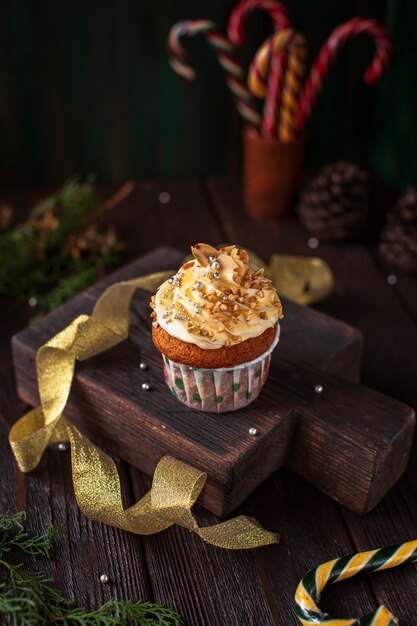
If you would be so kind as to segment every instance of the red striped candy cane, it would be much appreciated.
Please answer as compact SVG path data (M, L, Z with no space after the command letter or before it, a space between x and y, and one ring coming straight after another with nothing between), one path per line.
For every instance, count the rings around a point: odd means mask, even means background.
M290 23L286 8L280 3L275 0L243 0L237 4L232 12L229 20L228 31L228 36L231 42L236 45L242 45L245 40L244 24L247 17L251 12L259 9L268 13L272 20L274 29L276 32L282 29L288 28ZM265 101L262 125L262 131L263 135L273 137L277 136L277 131L279 111L281 94L284 77L287 55L286 50L283 50L280 54L275 56L271 64Z
M360 18L354 18L336 28L322 47L312 67L301 96L296 118L296 130L302 131L311 115L314 106L321 91L329 70L339 51L351 37L363 34L370 36L374 40L376 47L376 52L364 75L364 81L368 84L376 82L387 67L391 51L391 43L387 31L375 20Z
M244 24L248 15L254 11L259 9L267 12L273 22L274 30L280 30L288 27L289 21L287 10L283 5L275 0L243 0L236 5L230 16L228 27L228 36L231 42L238 47L245 43L245 37Z
M187 80L194 80L196 73L188 63L185 51L181 43L182 38L202 34L205 39L214 50L218 60L225 72L227 85L233 96L236 108L242 117L252 126L259 128L261 124L261 117L256 108L256 104L244 81L244 70L234 57L235 48L231 42L219 32L214 22L207 20L195 20L178 21L171 29L168 38L167 44L169 55L169 62L174 71Z

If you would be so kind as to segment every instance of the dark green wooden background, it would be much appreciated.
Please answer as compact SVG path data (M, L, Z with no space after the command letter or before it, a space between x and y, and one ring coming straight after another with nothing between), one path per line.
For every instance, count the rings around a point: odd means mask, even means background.
M188 84L175 75L166 62L165 41L169 28L178 18L207 17L216 21L224 28L233 4L231 0L55 0L0 0L0 182L3 186L56 184L75 172L83 174L95 172L99 181L120 181L128 178L157 178L175 176L237 173L240 165L240 123L213 55L201 40L188 43L189 54L198 72L197 80ZM311 58L335 25L357 14L380 18L392 33L396 54L382 84L369 88L362 85L363 70L373 51L372 43L362 38L352 42L340 56L316 110L310 132L309 165L315 167L341 156L370 165L397 187L416 182L417 132L414 120L417 96L417 0L291 0L288 4L296 28L308 36ZM269 31L268 19L259 15L248 23L249 45L243 56L248 61L257 44Z

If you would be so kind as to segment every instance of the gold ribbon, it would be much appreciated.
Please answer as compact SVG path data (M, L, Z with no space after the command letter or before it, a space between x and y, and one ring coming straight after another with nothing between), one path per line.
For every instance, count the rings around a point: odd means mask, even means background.
M246 549L277 543L277 536L265 530L252 518L240 516L209 527L200 528L190 510L204 487L207 475L193 467L169 456L162 457L156 468L151 489L143 498L128 509L123 508L120 481L116 466L110 457L96 447L63 417L63 413L71 389L75 362L85 360L114 346L127 338L129 329L129 310L132 297L138 288L154 291L175 272L169 270L110 285L98 300L91 316L81 315L38 350L36 361L41 406L34 409L19 419L10 431L9 441L20 469L26 473L36 468L47 445L59 441L70 441L72 472L75 494L80 509L88 518L139 534L154 534L176 524L195 532L208 543L227 549Z
M333 274L329 266L323 259L316 257L307 257L292 255L287 255L273 254L270 259L268 270L269 276L280 295L303 306L307 306L320 301L327 297L332 293L334 286L334 281Z

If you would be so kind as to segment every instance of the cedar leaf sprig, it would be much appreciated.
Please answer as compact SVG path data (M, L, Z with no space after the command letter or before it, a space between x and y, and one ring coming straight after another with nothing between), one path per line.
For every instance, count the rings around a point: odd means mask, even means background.
M61 626L117 626L125 624L140 626L182 626L183 622L180 616L170 609L149 602L109 600L96 610L89 610L83 607L73 608L69 599L52 584L52 580L42 573L26 572L22 564L13 564L7 557L18 549L34 558L50 555L54 538L59 530L50 527L46 532L36 535L31 535L24 530L25 512L7 513L0 517L0 564L8 574L7 582L0 583L0 616L4 617L10 626L50 626L54 624Z
M61 190L45 199L31 210L27 219L22 223L10 226L0 233L0 296L8 296L18 304L24 304L34 298L37 303L36 313L48 312L97 280L108 270L118 264L122 258L123 247L114 229L108 225L106 204L101 201L93 186L91 177L83 181L75 177L67 181Z

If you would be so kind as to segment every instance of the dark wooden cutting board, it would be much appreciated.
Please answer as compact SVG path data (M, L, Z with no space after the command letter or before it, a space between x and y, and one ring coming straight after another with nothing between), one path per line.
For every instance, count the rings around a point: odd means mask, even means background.
M77 365L72 391L65 413L91 440L150 475L163 454L170 454L207 472L208 480L199 502L217 515L227 515L274 471L285 465L298 473L331 497L358 513L366 513L379 501L402 474L407 464L414 425L414 411L403 404L358 384L362 338L357 330L319 312L284 301L285 314L280 342L273 354L269 378L259 398L245 409L225 414L203 413L189 409L175 400L164 381L161 358L150 339L149 293L139 290L134 299L131 311L131 331L128 340L104 353ZM109 276L42 319L13 337L13 351L18 391L21 398L32 406L39 403L36 380L35 359L37 349L79 315L91 312L97 298L111 283L160 270L178 268L184 255L173 248L159 248ZM142 382L150 382L151 390L146 392L141 389ZM149 366L145 372L138 368L141 360ZM323 385L323 394L315 393L315 385ZM256 428L257 436L249 435L249 428Z

